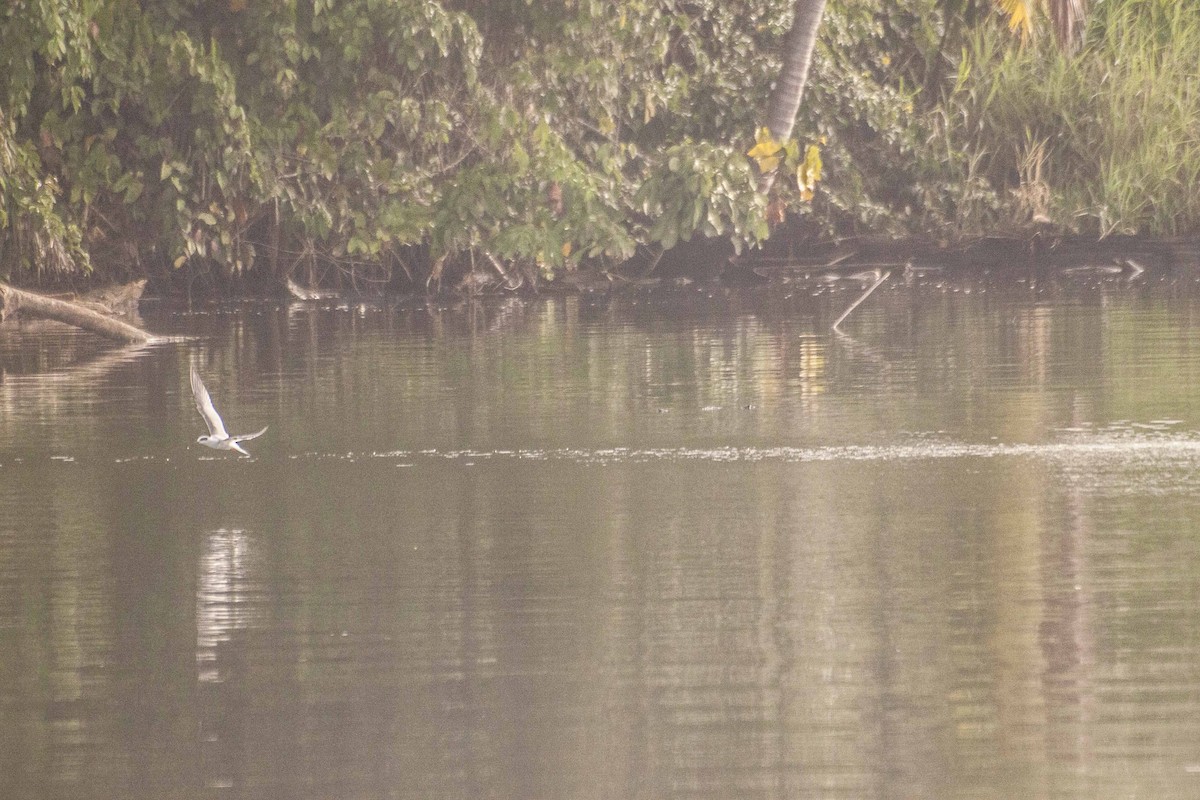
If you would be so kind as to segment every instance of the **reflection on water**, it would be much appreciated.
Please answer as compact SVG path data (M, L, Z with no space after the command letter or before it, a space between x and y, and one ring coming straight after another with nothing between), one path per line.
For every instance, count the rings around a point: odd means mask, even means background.
M208 534L200 565L196 597L196 658L199 681L221 681L217 648L232 640L234 635L252 628L259 613L257 580L252 539L242 530L219 529Z
M1200 298L1186 281L1140 287L951 285L940 279L881 289L832 336L824 330L855 292L810 297L715 291L439 307L256 305L145 315L153 330L196 337L110 358L65 332L39 357L0 349L0 798L414 797L1196 797L1200 785L1200 517ZM251 459L223 458L193 444L202 427L187 389L187 366L198 358L226 416L271 425Z

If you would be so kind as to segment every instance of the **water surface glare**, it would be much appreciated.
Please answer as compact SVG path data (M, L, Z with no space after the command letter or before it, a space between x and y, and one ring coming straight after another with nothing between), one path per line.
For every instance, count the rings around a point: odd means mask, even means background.
M826 328L855 295L715 290L455 304L242 304L186 312L147 305L148 327L181 340L120 352L55 326L0 329L0 798L154 798L1193 798L1200 793L1200 293L1189 277L1151 276L1130 282L915 283L883 287L832 336ZM230 430L269 429L244 458L203 448L186 376L196 364Z

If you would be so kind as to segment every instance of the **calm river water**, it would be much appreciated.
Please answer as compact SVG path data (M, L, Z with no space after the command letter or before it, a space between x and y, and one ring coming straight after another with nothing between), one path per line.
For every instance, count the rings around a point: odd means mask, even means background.
M0 798L333 798L1192 798L1200 796L1200 293L1193 279L1145 276L1137 281L1015 278L946 284L929 278L882 288L832 336L827 327L859 289L678 292L422 306L335 304L206 306L190 312L145 305L146 325L179 341L122 352L83 334L35 325L0 330ZM243 459L195 444L204 429L188 393L188 365L198 365L231 432L270 428Z

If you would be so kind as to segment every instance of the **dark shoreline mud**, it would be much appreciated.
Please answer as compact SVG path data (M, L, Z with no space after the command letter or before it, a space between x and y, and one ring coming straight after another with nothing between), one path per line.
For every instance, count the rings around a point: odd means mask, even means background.
M1200 238L1160 238L1117 235L1100 240L1084 237L1033 236L990 236L952 243L919 237L895 238L867 236L812 243L781 235L758 250L735 254L728 240L686 241L657 259L637 258L610 270L587 268L549 280L506 281L496 272L482 267L464 275L447 276L439 285L361 283L338 287L323 285L300 287L289 279L277 285L258 279L221 281L177 274L149 278L145 297L175 303L288 298L293 300L382 299L419 302L427 297L526 296L567 293L604 294L715 284L726 286L785 285L810 281L865 280L887 272L893 280L904 275L991 273L995 276L1055 273L1131 278L1143 273L1200 272ZM62 296L93 289L100 284L84 278L61 284L18 281L15 286Z
M1146 269L1200 269L1200 238L1160 238L1129 236L1114 236L1103 239L1033 235L1022 237L988 236L952 244L925 238L892 239L877 237L848 238L811 247L770 243L762 252L732 259L733 264L742 264L751 270L770 271L773 267L847 270L903 267L907 264L923 267L962 270L1007 268L1056 269L1110 265L1132 259Z

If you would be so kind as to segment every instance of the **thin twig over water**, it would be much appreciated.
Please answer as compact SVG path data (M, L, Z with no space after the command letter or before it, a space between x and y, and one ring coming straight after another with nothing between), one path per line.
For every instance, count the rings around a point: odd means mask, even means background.
M873 284L863 292L864 293L853 302L831 326L832 330L837 330L841 322L856 308L890 276L890 271L882 271Z

